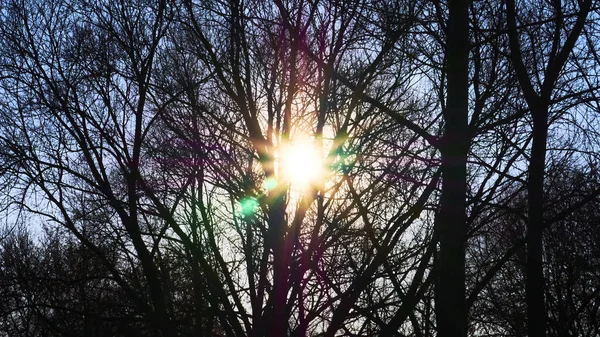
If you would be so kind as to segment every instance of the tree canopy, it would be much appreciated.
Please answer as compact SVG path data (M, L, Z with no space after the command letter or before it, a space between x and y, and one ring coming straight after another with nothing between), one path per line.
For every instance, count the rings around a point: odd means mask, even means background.
M322 0L7 0L0 2L0 214L0 336L225 336L230 337L331 336L600 336L600 182L600 115L600 4L595 0L507 1Z

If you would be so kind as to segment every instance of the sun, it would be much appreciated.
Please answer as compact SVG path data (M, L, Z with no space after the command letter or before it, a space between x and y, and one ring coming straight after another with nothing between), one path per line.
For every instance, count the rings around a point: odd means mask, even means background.
M323 156L317 145L309 136L298 136L293 139L285 146L281 150L281 166L283 178L290 183L291 187L300 190L306 190L319 184L323 181L325 173L323 167Z

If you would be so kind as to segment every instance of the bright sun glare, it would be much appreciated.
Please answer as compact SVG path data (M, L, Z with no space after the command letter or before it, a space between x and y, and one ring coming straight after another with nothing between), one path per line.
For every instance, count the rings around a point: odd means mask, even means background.
M300 189L306 189L317 184L322 181L324 177L323 162L322 156L316 144L308 137L298 137L291 141L289 145L282 149L281 158L282 171L285 180L290 182L293 188Z

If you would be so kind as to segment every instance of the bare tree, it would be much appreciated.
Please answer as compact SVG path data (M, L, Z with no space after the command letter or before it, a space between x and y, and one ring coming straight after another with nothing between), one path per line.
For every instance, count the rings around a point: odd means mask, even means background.
M547 12L552 14L548 17L533 17L528 20L547 20L547 25L552 27L550 35L540 35L541 30L529 28L524 20L520 29L517 23L519 16L513 0L507 2L507 20L511 60L518 79L533 122L531 156L528 172L528 201L527 266L528 336L545 336L546 332L544 297L544 280L542 264L543 254L542 242L544 223L544 170L546 159L546 146L548 134L548 127L553 118L550 114L553 101L557 100L554 94L559 83L564 84L559 81L564 73L567 62L576 45L592 7L593 1L580 2L577 6L568 6L557 0L547 8ZM523 12L531 13L548 5L545 4L531 4L524 7ZM523 51L523 34L529 42L524 55ZM546 25L533 21L531 25L545 27Z
M518 294L525 279L531 309L547 295L550 333L591 333L597 293L583 291L595 266L579 265L582 253L567 256L543 244L583 251L594 245L583 238L560 244L572 232L589 233L592 227L577 220L574 211L586 209L585 219L595 218L591 208L599 192L593 186L544 178L545 171L560 170L572 159L586 176L593 172L595 134L582 120L594 121L596 57L584 58L578 51L594 51L593 3L557 3L540 13L533 11L547 5L454 0L448 2L359 0L351 1L164 1L10 0L0 6L0 117L0 184L5 191L0 202L6 224L27 225L31 233L44 226L49 234L3 235L0 273L3 293L10 299L2 308L2 332L26 335L57 334L168 336L364 336L524 334L522 308L499 299L499 295ZM530 327L545 325L539 313L529 319ZM546 267L548 284L532 286L543 274ZM564 266L570 268L568 283L559 277Z

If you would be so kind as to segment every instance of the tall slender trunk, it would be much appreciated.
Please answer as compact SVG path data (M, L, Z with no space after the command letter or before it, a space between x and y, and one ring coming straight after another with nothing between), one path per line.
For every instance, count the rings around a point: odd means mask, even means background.
M271 213L269 218L271 235L270 239L273 250L273 271L272 310L267 317L270 322L265 322L268 324L267 337L283 337L287 335L287 330L288 326L286 309L288 286L288 277L289 273L288 266L289 261L285 244L286 227L285 216L285 194L279 194L276 198L272 205Z
M468 66L469 44L468 27L469 19L468 10L469 0L450 0L449 5L449 17L447 33L446 58L447 88L447 104L444 112L445 128L441 149L443 179L439 213L436 222L440 237L440 249L436 267L437 281L435 296L436 300L436 316L438 327L438 337L455 337L466 336L467 324L467 310L465 296L465 251L466 229L466 163L469 145L468 128Z
M527 244L526 285L528 332L528 337L544 337L546 333L546 316L544 300L544 281L542 259L543 252L542 245L543 223L543 189L547 134L547 109L532 110L533 122L533 139L530 164L528 170L528 200L529 208L528 213Z
M169 337L173 336L173 327L170 320L163 286L160 279L158 267L154 262L152 256L143 240L140 226L138 222L138 209L137 182L140 176L138 168L134 166L133 173L127 174L128 202L128 214L121 210L121 219L131 239L141 265L143 274L147 283L149 295L153 309L153 322L157 328L161 332L163 337Z

